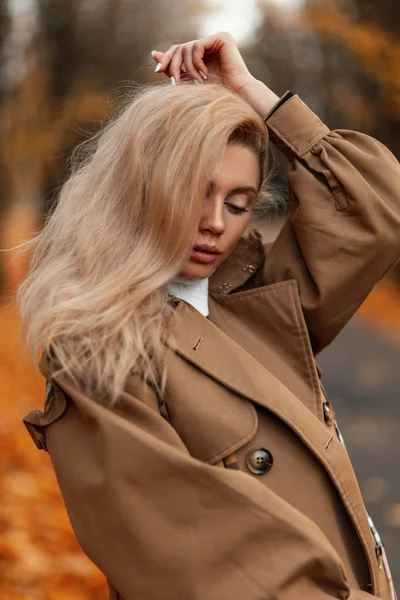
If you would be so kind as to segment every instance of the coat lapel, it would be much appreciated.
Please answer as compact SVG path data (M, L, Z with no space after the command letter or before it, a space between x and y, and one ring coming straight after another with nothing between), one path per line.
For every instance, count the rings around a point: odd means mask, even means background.
M210 293L223 291L225 294L229 294L247 281L259 268L262 264L265 258L265 248L262 239L262 234L257 228L253 228L248 233L247 237L242 237L228 257L214 272L209 279L209 289Z
M312 423L313 436L320 443L325 443L328 437L329 431L323 423L301 402L296 398L288 388L241 346L189 304L180 300L164 336L164 341L181 356L195 365L205 373L235 392L273 412L299 430L299 423ZM173 332L175 343L167 341L167 331Z

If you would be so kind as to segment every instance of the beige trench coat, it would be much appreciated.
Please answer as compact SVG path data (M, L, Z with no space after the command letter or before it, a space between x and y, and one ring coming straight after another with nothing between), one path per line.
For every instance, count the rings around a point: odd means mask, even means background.
M320 373L314 355L333 340L381 277L396 263L400 255L400 164L381 143L364 134L343 130L330 131L298 96L293 96L266 121L273 142L285 152L290 164L290 216L274 244L265 245L257 228L241 239L232 253L210 278L208 319L183 300L169 296L175 310L165 332L173 328L178 343L168 351L167 402L160 402L150 387L133 373L116 407L110 410L77 390L62 376L52 376L55 367L50 355L43 353L39 368L48 382L45 406L26 415L23 420L37 446L49 452L74 532L84 551L106 575L112 600L306 600L390 598L389 581L369 525L363 500L347 452L337 436L320 385Z

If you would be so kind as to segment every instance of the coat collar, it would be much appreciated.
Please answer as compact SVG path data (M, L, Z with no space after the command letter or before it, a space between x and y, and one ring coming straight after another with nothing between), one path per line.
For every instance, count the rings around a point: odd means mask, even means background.
M264 260L264 248L262 240L262 234L259 229L253 228L248 233L246 238L242 236L228 257L214 272L209 279L209 293L218 293L223 292L225 295L230 293L245 283L262 264ZM179 302L181 299L169 293L169 299L173 302Z
M229 256L216 270L211 276L209 280L209 292L218 292L222 291L226 294L230 293L247 281L251 276L261 265L264 259L264 249L262 241L262 233L256 228L250 230L247 237L241 237L239 241Z

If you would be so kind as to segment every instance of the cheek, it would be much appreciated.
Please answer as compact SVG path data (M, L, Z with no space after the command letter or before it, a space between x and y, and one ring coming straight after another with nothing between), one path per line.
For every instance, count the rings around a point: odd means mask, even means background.
M246 213L245 215L239 217L232 215L226 224L226 241L229 247L233 247L239 240L242 236L248 224L250 216L250 213Z

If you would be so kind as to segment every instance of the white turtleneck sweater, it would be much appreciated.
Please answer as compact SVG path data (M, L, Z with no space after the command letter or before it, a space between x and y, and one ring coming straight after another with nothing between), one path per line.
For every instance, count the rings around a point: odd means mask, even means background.
M189 303L202 314L207 317L209 313L208 304L208 288L209 278L197 279L181 276L176 276L167 283L168 292Z

